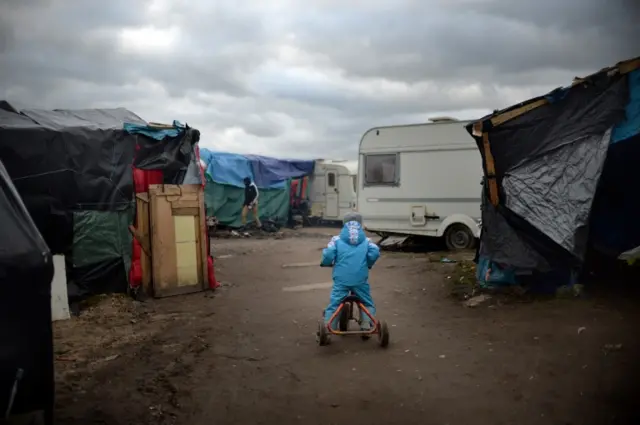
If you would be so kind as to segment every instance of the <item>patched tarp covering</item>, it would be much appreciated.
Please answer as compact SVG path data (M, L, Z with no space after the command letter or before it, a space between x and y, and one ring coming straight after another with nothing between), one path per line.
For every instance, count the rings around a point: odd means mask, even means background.
M54 253L67 253L72 243L73 223L71 210L115 211L130 208L133 197L132 165L135 151L135 137L122 130L124 122L144 122L140 117L124 109L66 111L22 110L18 113L0 109L0 157L7 166L7 170L41 233Z
M283 189L288 180L302 177L313 173L315 161L311 160L295 160L279 159L254 155L243 155L224 152L215 152L201 147L200 156L206 166L206 173L213 182L239 187L244 187L243 179L247 176L251 178L259 188L274 188Z
M68 292L71 300L99 293L126 291L128 271L131 260L131 236L126 227L132 223L134 211L133 182L133 164L144 169L163 169L166 183L201 183L201 176L194 149L199 137L199 132L175 122L172 126L163 126L161 131L126 109L51 110L19 109L4 101L0 101L0 157L7 165L7 170L35 223L53 253L65 255L69 285Z
M253 177L253 173L250 162L243 155L223 152L217 152L211 151L205 148L200 148L200 157L205 165L205 173L211 181L221 184L244 188L243 178L247 177Z
M258 187L269 187L280 182L295 178L299 178L313 173L315 164L314 160L301 160L279 159L255 155L247 155L252 167L254 181Z
M173 173L180 173L185 174L190 164L195 161L195 146L200 138L200 132L175 120L171 126L142 125L128 122L124 124L124 128L127 133L137 135L137 147L133 165L137 168L145 170L163 170L166 175ZM178 184L184 183L180 180ZM196 164L196 168L200 174Z
M590 213L609 144L611 131L607 130L604 135L589 136L558 148L532 161L526 163L508 172L504 177L502 184L505 195L505 207L524 219L555 242L581 260L586 248Z
M487 132L495 165L500 203L496 208L487 202L488 190L485 190L480 256L517 269L544 271L560 266L580 265L587 247L592 209L609 148L612 142L612 133L619 134L618 125L624 122L633 99L630 95L630 75L611 72L603 72L590 77L581 84L556 90L545 96L533 99L481 119L483 132ZM491 118L540 100L546 99L547 103L494 127L491 123ZM486 159L482 137L475 136L482 155L486 173ZM472 135L474 123L466 127Z
M44 240L38 231L1 161L0 162L0 277L0 345L0 410L3 419L6 411L10 393L20 368L23 372L11 413L20 414L35 411L45 411L45 424L51 425L54 394L53 340L51 314L51 283L53 276L52 256Z
M587 86L578 85L570 89L559 89L545 96L526 102L531 103L541 98L549 98L553 101L491 129L488 128L491 150L496 166L496 174L500 178L509 171L525 163L539 159L547 153L562 146L572 144L588 137L602 137L605 132L625 117L625 108L628 102L629 95L626 77L609 77L605 74L596 78ZM483 158L482 140L477 140ZM469 123L468 130L473 125Z
M241 213L244 200L244 189L234 186L216 183L212 181L207 181L205 188L205 194L206 216L215 216L220 224L231 227L241 227ZM286 182L284 188L261 189L259 197L259 212L261 221L265 223L265 220L270 219L282 225L287 223L290 205L290 183ZM251 212L248 217L248 221L253 220L253 216Z

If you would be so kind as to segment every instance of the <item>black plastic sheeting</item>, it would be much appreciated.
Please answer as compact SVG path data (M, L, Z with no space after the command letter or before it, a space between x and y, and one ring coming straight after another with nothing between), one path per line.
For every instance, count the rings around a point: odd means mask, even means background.
M187 128L178 137L165 137L161 142L157 140L143 135L139 135L138 140L138 150L135 157L134 164L136 168L148 170L160 170L172 172L186 171L192 158L194 158L194 146L199 141L200 133L197 129Z
M604 74L597 77L587 86L576 86L571 89L559 89L544 97L551 98L552 102L517 117L495 128L488 127L491 150L496 166L496 173L499 179L507 172L525 163L529 163L562 146L572 144L588 137L603 136L606 131L624 118L626 105L628 101L628 87L626 78L618 76L611 78ZM482 139L476 139L483 156ZM531 103L541 98L535 98L525 103ZM470 133L472 124L466 126ZM555 164L561 168L563 164Z
M124 109L105 110L58 111L22 110L19 114L0 110L0 158L6 164L7 170L41 233L54 253L66 253L72 241L73 224L71 210L114 210L130 208L133 197L132 163L135 151L135 138L122 130L123 121L143 122L138 116Z
M113 256L90 266L71 255L74 237L74 211L127 211L134 208L133 164L142 169L162 169L175 170L167 175L185 174L193 157L193 145L199 137L199 132L193 129L172 140L159 141L127 133L123 128L124 123L146 125L145 121L135 114L123 108L75 110L57 110L19 109L4 101L0 101L0 158L6 165L7 171L41 234L54 254L64 254L66 258L70 298L83 298L98 293L119 292L126 290L128 265L124 264L131 257L115 251ZM115 225L112 232L119 232Z
M627 78L602 74L596 76L587 84L554 91L546 97L550 102L494 128L490 125L490 116L483 118L484 131L488 131L491 149L494 159L501 203L495 207L486 202L483 206L480 256L486 256L497 262L519 269L546 271L558 266L580 265L587 247L589 216L607 154L612 126L624 118L628 95ZM481 137L476 137L477 144L485 160ZM466 129L472 134L472 123ZM535 102L538 98L525 103Z
M54 397L53 344L51 312L51 283L53 276L52 256L44 240L38 231L1 161L0 162L0 222L3 230L0 240L0 332L0 414L4 417L18 369L22 369L23 375L18 384L16 396L12 409L12 414L20 414L38 411L44 411L47 424L51 424Z

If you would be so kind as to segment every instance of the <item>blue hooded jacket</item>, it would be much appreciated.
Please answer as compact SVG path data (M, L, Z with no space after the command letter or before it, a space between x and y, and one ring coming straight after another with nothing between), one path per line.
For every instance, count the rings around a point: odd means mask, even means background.
M369 269L373 266L380 256L380 252L378 246L369 240L366 236L360 224L356 221L350 221L344 224L339 236L334 236L329 243L327 248L323 249L321 262L323 266L329 266L334 265L333 272L333 279L335 284L343 285L349 287L356 287L368 283Z

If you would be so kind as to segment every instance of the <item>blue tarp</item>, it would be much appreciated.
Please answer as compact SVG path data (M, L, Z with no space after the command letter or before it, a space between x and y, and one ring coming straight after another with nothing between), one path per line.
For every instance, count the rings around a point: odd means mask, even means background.
M244 155L222 152L217 152L202 148L199 155L206 165L206 172L210 179L217 183L230 185L238 187L244 187L243 178L250 177L260 189L280 189L285 187L287 180L308 175L313 172L315 162L310 160L282 160L268 157L253 155Z
M158 141L162 141L166 138L173 138L177 137L185 130L185 126L178 121L173 120L173 128L155 127L147 125L142 125L130 123L124 123L123 129L130 134L140 134Z
M516 278L515 269L507 266L501 265L492 261L487 257L479 256L476 271L476 278L480 286L484 288L490 288L514 285L516 284Z
M221 152L213 152L201 147L200 152L200 158L206 165L206 172L213 182L239 187L244 187L243 179L248 176L254 178L249 161L243 155Z
M263 156L253 155L246 155L251 164L255 183L259 187L273 187L273 184L291 179L302 177L313 173L315 161L309 160L282 160Z
M631 138L640 132L640 69L632 72L628 75L629 101L626 107L626 119L614 127L611 138L611 144Z

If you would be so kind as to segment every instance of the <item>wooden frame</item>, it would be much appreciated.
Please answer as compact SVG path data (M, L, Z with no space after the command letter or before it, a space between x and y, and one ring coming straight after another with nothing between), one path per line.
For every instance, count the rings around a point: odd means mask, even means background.
M143 251L141 257L142 285L144 292L157 298L202 291L208 288L207 237L203 190L201 185L149 185L149 192L136 195L137 218L135 227L130 230L140 243ZM177 236L176 231L184 231L184 226L193 228L194 235L181 233ZM195 261L195 265L182 265L181 260ZM192 217L194 223L190 223L186 217Z

